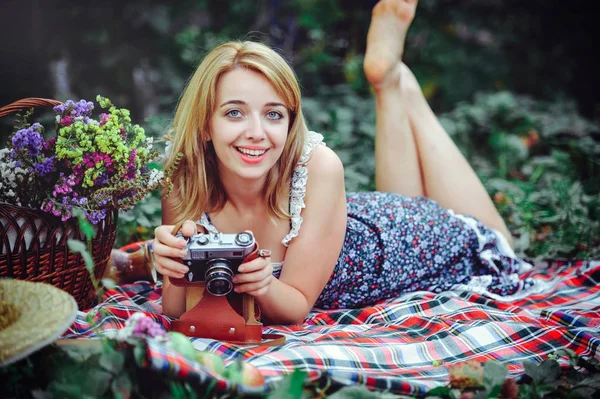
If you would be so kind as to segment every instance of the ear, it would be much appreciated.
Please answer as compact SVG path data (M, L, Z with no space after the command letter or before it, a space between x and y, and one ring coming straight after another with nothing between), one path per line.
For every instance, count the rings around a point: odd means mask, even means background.
M210 140L211 142L211 136L210 131L207 138L202 138L202 142L205 143L209 142ZM198 131L198 135L201 135L201 133L202 132Z

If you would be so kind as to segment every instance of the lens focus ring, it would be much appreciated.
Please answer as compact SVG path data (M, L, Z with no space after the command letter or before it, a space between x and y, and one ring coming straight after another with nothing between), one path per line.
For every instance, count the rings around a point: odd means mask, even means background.
M217 296L223 296L229 294L233 289L233 272L228 261L225 259L218 259L211 262L205 274L206 288L210 294Z

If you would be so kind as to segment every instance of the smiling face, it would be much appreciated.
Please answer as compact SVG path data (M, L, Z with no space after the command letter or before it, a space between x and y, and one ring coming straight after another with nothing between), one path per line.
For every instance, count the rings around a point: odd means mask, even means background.
M216 107L211 119L211 138L218 160L219 170L222 180L234 177L250 180L264 179L269 171L276 163L284 149L288 133L290 117L283 99L279 96L270 83L262 74L246 68L236 68L222 75L217 85L216 94Z

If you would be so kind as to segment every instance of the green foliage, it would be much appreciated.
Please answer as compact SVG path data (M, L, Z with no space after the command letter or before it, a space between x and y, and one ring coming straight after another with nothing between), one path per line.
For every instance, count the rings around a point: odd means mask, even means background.
M307 373L299 369L295 369L292 373L285 376L279 384L275 391L267 397L269 399L300 399L306 397L304 390L304 386Z
M358 95L347 84L334 87L323 87L316 97L306 98L303 102L303 108L310 129L322 133L325 137L325 141L338 155L345 166L346 188L350 191L374 190L374 172L375 168L374 149L375 127L375 106L373 98Z
M462 374L451 376L448 385L440 386L427 392L426 397L450 398L467 397L476 399L493 398L513 399L572 398L596 397L600 391L600 368L596 359L587 360L571 353L561 350L538 364L526 360L523 365L526 373L517 381L507 377L508 369L505 364L495 361L488 361L479 370L483 375L473 375L469 377L475 380L483 380L483 386L464 385L464 379ZM565 355L569 355L572 365L562 368L556 359ZM583 363L590 366L574 368ZM461 364L449 366L456 367Z
M130 243L147 240L153 237L154 228L162 224L162 219L160 191L156 190L149 195L137 203L133 209L127 212L123 212L119 214L117 232L117 236L115 242L115 247L119 248Z
M600 256L600 169L597 161L600 155L599 128L578 115L572 103L539 101L505 92L491 94L479 94L473 103L461 103L452 111L441 116L441 122L478 173L507 223L514 237L517 255L530 258L592 258Z

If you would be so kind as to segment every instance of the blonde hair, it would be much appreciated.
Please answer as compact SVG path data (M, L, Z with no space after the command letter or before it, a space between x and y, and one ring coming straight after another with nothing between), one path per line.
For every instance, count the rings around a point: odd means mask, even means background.
M286 104L290 117L289 133L282 154L277 162L268 173L264 194L267 201L267 213L272 220L290 217L285 205L288 201L291 177L302 153L307 132L306 123L301 110L301 95L300 88L293 70L279 54L261 43L247 41L243 42L228 42L217 47L207 54L188 83L180 99L174 118L171 151L164 168L168 168L176 162L177 153L183 153L182 158L172 177L174 188L168 200L173 212L174 223L189 219L196 220L202 212L219 212L227 202L226 194L219 178L216 155L213 146L207 141L210 137L210 120L216 108L216 91L219 78L225 73L237 68L247 68L260 73L267 79Z

